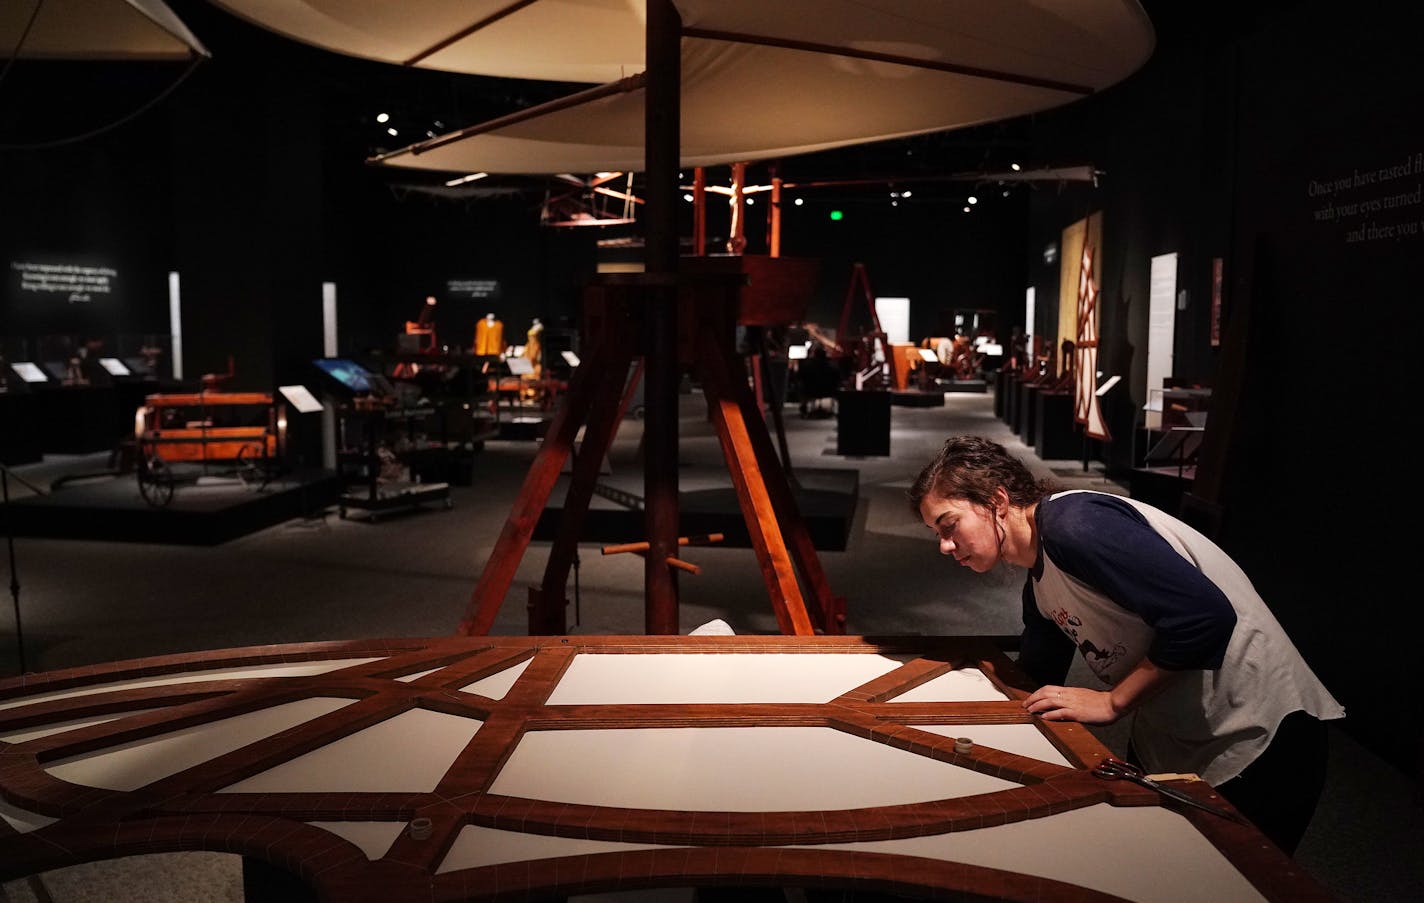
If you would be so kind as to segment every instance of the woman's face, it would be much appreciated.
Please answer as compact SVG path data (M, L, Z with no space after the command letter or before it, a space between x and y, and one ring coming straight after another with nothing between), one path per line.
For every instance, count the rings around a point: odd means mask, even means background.
M941 553L953 557L956 561L978 573L988 572L1001 559L1000 534L996 527L992 509L974 504L963 499L947 499L932 493L924 498L920 506L920 513L925 524L936 533Z

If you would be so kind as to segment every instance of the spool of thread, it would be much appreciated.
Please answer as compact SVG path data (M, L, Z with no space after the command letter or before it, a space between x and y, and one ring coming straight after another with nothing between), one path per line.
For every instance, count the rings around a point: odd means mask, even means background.
M954 750L957 753L968 753L973 749L974 741L970 738L963 737L955 739Z
M410 838L414 840L423 840L427 839L431 836L433 829L432 820L428 817L418 817L411 820L409 824L408 831Z

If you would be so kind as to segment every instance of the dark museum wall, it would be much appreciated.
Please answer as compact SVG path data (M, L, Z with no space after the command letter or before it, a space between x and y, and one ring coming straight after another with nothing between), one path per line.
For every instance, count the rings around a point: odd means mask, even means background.
M89 141L37 150L18 150L0 146L0 239L4 271L0 288L0 335L12 340L22 335L38 346L42 337L107 336L168 332L166 270L172 237L166 147L156 148L112 135ZM16 135L19 118L29 134L53 136L82 126L58 116L25 118L31 107L0 94L0 118L6 136ZM32 74L54 86L56 98L87 85L90 76L40 64ZM49 266L88 267L88 285L69 288L32 268ZM42 359L61 350L57 347L23 349L30 355ZM102 105L83 111L99 118L115 113Z
M1149 259L1176 251L1187 305L1176 316L1174 376L1214 387L1208 444L1220 481L1220 534L1346 709L1351 733L1411 774L1420 770L1424 700L1397 691L1422 677L1418 658L1386 640L1421 636L1424 616L1393 570L1407 560L1393 510L1411 484L1402 390L1413 374L1414 297L1424 280L1424 131L1415 61L1424 11L1370 0L1341 9L1322 2L1144 3L1159 30L1159 48L1143 70L1103 95L1031 118L1037 166L1092 164L1104 172L1099 185L1038 185L965 214L949 200L890 206L885 198L825 190L784 211L782 253L823 261L808 318L836 326L854 262L864 263L874 294L911 297L913 336L937 334L955 308L995 309L1003 337L1023 319L1024 288L1036 287L1039 331L1056 324L1059 268L1042 254L1078 218L1103 213L1101 368L1126 380L1105 409L1116 440L1100 450L1116 470L1131 465L1133 428L1144 400ZM597 230L555 230L538 225L539 192L487 193L452 202L401 189L363 159L371 111L412 92L464 110L463 123L488 118L452 79L338 58L235 21L201 0L171 0L174 9L214 53L169 98L136 120L91 140L45 149L0 148L0 338L167 333L167 272L182 274L187 377L224 370L233 356L238 390L311 380L310 359L321 356L321 283L337 283L341 353L387 349L429 293L441 298L435 325L443 343L469 346L475 318L496 311L513 341L536 315L551 325L577 321L580 285L595 272ZM95 90L92 67L17 66L0 88L0 137L63 135L104 122L174 81L171 68L102 69L105 90ZM72 301L65 294L23 291L16 262L61 262L112 270L107 292ZM1211 259L1224 258L1223 344L1210 345ZM765 252L764 207L748 218L748 253ZM457 298L450 282L492 282L495 296ZM725 235L725 215L709 205L709 236Z

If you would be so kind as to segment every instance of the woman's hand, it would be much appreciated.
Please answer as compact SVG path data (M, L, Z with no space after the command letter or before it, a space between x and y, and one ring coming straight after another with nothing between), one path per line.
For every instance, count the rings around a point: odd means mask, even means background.
M1123 714L1116 707L1109 692L1092 690L1084 688L1048 685L1038 689L1023 702L1024 709L1048 721L1069 721L1094 725L1107 725L1116 722Z

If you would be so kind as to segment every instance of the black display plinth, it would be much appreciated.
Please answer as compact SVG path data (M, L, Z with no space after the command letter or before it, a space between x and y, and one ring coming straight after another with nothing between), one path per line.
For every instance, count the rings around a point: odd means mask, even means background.
M1036 410L1033 446L1038 457L1042 459L1062 459L1083 458L1084 433L1074 421L1073 396L1070 391L1038 391L1036 395Z
M1014 406L1011 411L1012 415L1008 424L1008 429L1014 430L1015 436L1021 436L1024 431L1024 420L1034 405L1034 395L1040 388L1037 383L1031 382L1018 383L1018 390L1014 394Z
M939 390L922 391L918 390L892 391L892 404L896 406L909 407L944 407L945 403L944 392Z
M884 391L844 391L837 396L837 454L851 456L888 456L890 452L890 428L892 393Z
M0 464L14 466L42 461L43 451L41 440L39 396L32 392L7 392L0 395Z
M294 518L308 516L335 503L342 482L334 472L312 469L288 474L259 489L228 479L177 487L169 506L151 507L140 494L136 476L129 474L96 477L69 482L47 495L18 498L0 512L15 536L92 540L110 540L206 546L220 544Z
M1003 388L1005 394L1004 413L1003 420L1006 425L1013 429L1017 416L1018 405L1020 394L1020 388L1023 384L1023 380L1016 376L1008 381Z
M35 394L40 400L39 414L42 446L45 453L80 454L113 449L118 443L122 432L119 420L119 403L117 391L113 386L58 386L41 388Z
M1022 397L1018 406L1018 425L1013 432L1018 432L1018 439L1031 449L1037 441L1038 433L1038 398L1044 391L1041 386L1026 385L1021 389Z
M851 468L795 468L791 491L814 548L824 551L845 551L858 502L859 471ZM724 534L721 546L739 548L751 548L750 535L729 475L725 469L687 466L679 469L679 535ZM580 542L632 542L646 534L645 515L641 506L643 489L641 472L601 474L583 522ZM560 475L550 495L550 500L540 515L531 539L552 542L564 513L562 507L569 486L569 475Z
M984 394L988 389L987 381L980 379L955 379L942 382L943 390L947 392Z
M1130 496L1174 515L1181 513L1183 495L1190 490L1195 476L1195 468L1191 467L1179 472L1177 467L1133 467L1128 472L1128 484Z

